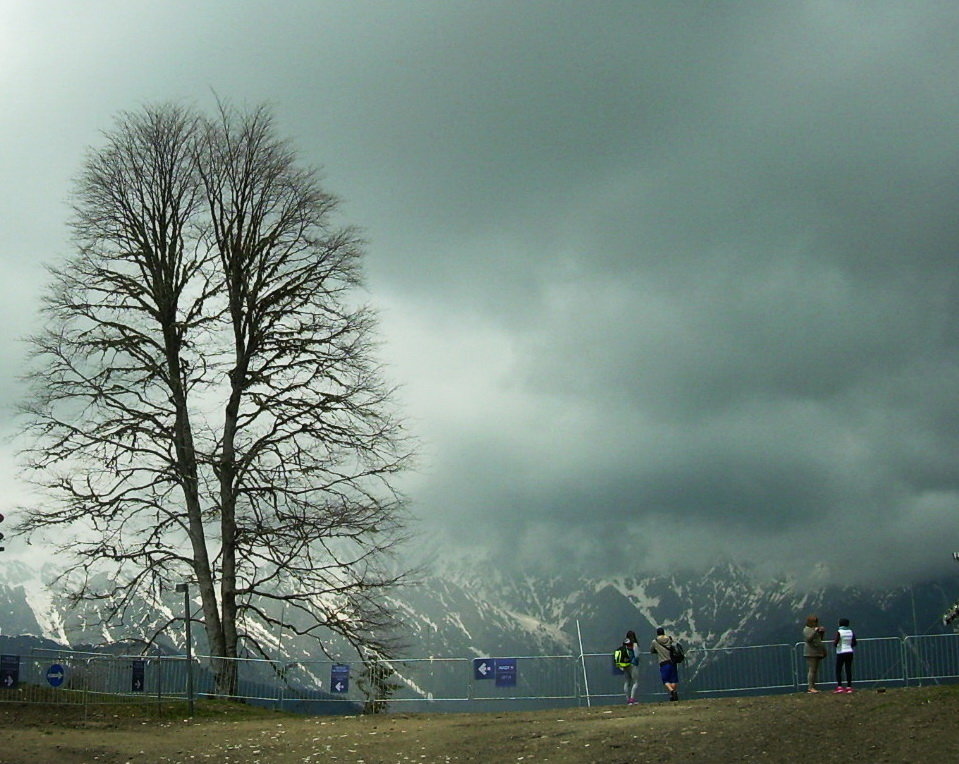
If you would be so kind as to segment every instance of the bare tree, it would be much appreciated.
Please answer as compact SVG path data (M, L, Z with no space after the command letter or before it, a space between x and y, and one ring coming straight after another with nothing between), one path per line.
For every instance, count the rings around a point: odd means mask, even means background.
M390 480L409 463L408 447L372 353L373 315L355 301L363 248L355 232L332 221L338 200L322 190L314 172L300 168L288 143L279 139L266 110L240 113L223 105L211 119L171 105L120 116L104 147L90 154L78 183L74 224L77 254L55 269L44 309L48 328L32 340L35 361L24 411L32 445L23 454L54 502L27 509L21 531L30 534L52 526L75 525L72 574L101 562L115 570L113 589L95 591L86 576L79 579L76 598L107 598L118 615L138 593L157 593L188 572L197 581L206 636L212 654L229 660L245 649L264 652L249 626L257 622L320 638L332 631L359 648L389 652L393 617L382 596L403 577L390 566L391 553L404 538L405 510ZM236 681L230 660L218 668L219 691L232 694Z
M261 620L273 623L275 609L259 607L260 601L283 600L282 612L308 616L285 624L301 635L325 626L357 645L371 646L371 634L387 635L392 614L382 606L382 590L398 582L396 576L378 563L402 535L402 503L389 481L408 461L399 424L390 416L390 389L384 386L371 354L372 313L348 301L360 282L361 243L352 229L335 228L329 221L338 201L321 189L313 171L300 169L288 144L276 137L269 114L263 108L244 115L222 106L216 119L206 122L200 163L213 245L223 277L228 320L228 388L214 466L217 481L223 546L221 595L223 612L254 610Z

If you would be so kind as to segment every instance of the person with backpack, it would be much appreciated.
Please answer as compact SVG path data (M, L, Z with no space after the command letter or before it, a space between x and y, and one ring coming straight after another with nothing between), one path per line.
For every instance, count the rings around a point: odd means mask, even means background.
M856 635L850 627L849 619L840 617L838 630L833 641L836 653L836 680L837 686L834 693L852 693L852 667L854 652L857 642ZM846 686L843 688L842 677L844 671L846 678Z
M615 650L613 656L616 667L623 671L625 679L624 684L624 692L627 698L627 705L635 705L638 692L638 677L637 638L635 632L631 630L626 633L623 644Z
M674 652L678 646L673 637L666 635L663 627L657 627L656 635L651 644L650 652L657 656L659 663L660 677L669 695L669 701L679 701L678 688L679 681L677 665L678 661Z

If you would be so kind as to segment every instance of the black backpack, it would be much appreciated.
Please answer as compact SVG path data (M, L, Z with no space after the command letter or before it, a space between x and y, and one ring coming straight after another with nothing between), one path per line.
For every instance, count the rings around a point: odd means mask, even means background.
M613 652L613 660L617 667L623 668L632 664L632 660L628 646L624 643Z
M670 657L671 661L675 664L682 663L685 659L685 652L681 644L675 641L674 641L669 645Z

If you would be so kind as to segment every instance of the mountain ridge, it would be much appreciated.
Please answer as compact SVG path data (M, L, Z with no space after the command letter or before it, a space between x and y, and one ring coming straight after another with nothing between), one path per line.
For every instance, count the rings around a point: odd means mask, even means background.
M956 597L949 580L895 588L827 587L806 591L787 579L759 580L749 570L732 564L714 566L702 572L688 571L657 575L626 574L607 578L578 578L575 573L511 575L501 569L463 565L435 569L420 586L403 588L388 595L405 628L398 636L402 657L486 657L492 655L553 655L609 652L630 628L645 640L661 625L690 647L720 648L796 642L805 615L815 611L830 630L841 616L850 617L859 636L892 636L916 633L951 633L940 618ZM0 572L0 637L32 636L67 646L86 645L139 644L158 628L163 632L157 648L171 653L183 650L182 601L172 593L156 601L136 600L123 617L105 625L100 622L109 603L88 603L72 609L63 594L40 583L55 572L50 565L36 570L17 562ZM305 660L322 654L315 644L289 633L258 629L260 643L280 660ZM346 654L347 647L330 641L331 654ZM202 628L195 631L198 652L202 652Z

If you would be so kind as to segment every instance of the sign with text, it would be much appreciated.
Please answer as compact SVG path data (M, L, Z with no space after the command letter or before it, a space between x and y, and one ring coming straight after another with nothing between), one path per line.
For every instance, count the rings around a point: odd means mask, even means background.
M514 658L502 658L494 660L495 682L496 687L511 687L516 686L517 680L517 660Z
M349 688L349 664L334 664L331 668L331 676L330 687L332 692L337 693L347 693Z
M478 680L489 679L495 679L496 686L515 686L517 674L517 658L481 658L473 660L474 679Z

